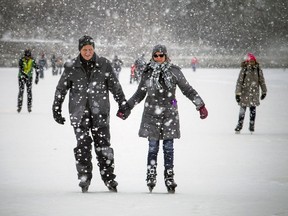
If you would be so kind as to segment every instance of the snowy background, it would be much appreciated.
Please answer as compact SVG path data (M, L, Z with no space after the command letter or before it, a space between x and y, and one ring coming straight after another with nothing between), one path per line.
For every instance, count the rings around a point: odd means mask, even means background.
M234 98L234 91L239 69L198 69L195 74L188 67L182 70L191 84L200 94L205 101L209 114L207 119L201 120L193 104L178 91L178 97L182 138L175 141L175 179L178 185L176 194L168 194L164 185L163 174L163 153L159 151L158 182L152 194L148 193L145 180L146 172L147 140L137 136L143 108L143 102L136 107L129 118L124 121L116 117L117 105L111 96L111 142L115 152L115 171L119 184L117 193L110 193L101 181L94 154L94 176L88 193L83 194L78 186L73 150L76 144L76 140L68 119L67 99L63 106L63 114L67 120L64 126L58 124L53 120L51 108L55 89L60 76L52 76L51 69L47 70L44 78L37 85L33 85L33 102L32 113L28 113L25 105L19 115L16 111L16 104L18 91L17 68L0 68L0 100L0 142L0 216L77 216L81 215L122 216L150 216L159 215L172 216L176 215L187 216L288 216L288 114L287 107L288 73L282 69L263 69L269 94L257 109L255 132L252 136L248 131L248 115L246 115L245 125L240 135L234 134L239 109ZM137 84L129 84L129 68L124 68L120 76L120 81L128 99L136 91Z
M247 52L251 52L261 59L260 63L266 67L288 67L288 0L243 0L239 1L227 0L159 0L155 1L147 0L33 0L0 0L0 67L17 66L19 57L25 48L31 48L34 56L38 57L43 51L50 60L53 53L66 59L70 55L74 56L77 51L78 39L85 34L91 35L95 40L97 49L102 54L110 59L116 54L122 59L127 67L131 65L135 59L143 53L150 55L152 47L158 43L162 43L166 45L175 62L179 65L189 67L192 56L196 56L203 67L238 67L239 63Z

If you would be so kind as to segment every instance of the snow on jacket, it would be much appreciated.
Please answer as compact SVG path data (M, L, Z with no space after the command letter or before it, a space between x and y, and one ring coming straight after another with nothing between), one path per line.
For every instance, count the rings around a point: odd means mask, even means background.
M95 64L89 78L80 61L80 55L69 64L65 64L63 73L57 85L55 94L54 105L59 105L61 107L68 90L70 90L69 95L69 109L71 125L75 127L78 127L84 114L84 109L89 109L91 113L93 124L100 127L107 126L109 125L110 102L109 99L109 90L113 95L115 100L119 105L125 100L125 96L123 92L120 84L114 73L110 63L105 57L98 57L95 53L94 56Z
M241 100L238 104L241 106L245 106L247 107L260 105L259 97L260 95L260 89L261 87L262 94L267 92L267 88L266 86L264 77L263 72L258 63L257 62L255 66L248 65L247 63L243 62L241 68L241 70L239 74L236 86L235 94L237 95L241 95Z
M162 85L164 89L155 89L150 83L150 79L152 75L152 69L148 64L144 71L140 82L137 90L134 94L128 101L129 106L132 108L139 103L146 97L142 119L140 128L139 132L139 136L147 138L154 140L164 140L169 139L180 138L180 130L178 108L175 95L176 91L176 86L178 86L184 95L192 101L198 110L204 105L203 101L196 91L188 82L185 78L179 67L172 65L169 69L173 75L172 86L170 89L164 84L164 80L161 76L159 81Z

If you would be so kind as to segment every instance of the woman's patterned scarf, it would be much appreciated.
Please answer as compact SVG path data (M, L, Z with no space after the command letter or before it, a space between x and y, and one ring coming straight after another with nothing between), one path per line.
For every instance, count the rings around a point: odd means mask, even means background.
M161 74L164 80L165 85L169 88L172 88L172 74L170 70L171 65L169 62L165 61L164 63L160 64L152 60L150 62L150 67L153 69L152 74L150 80L150 86L152 86L156 88L157 89L163 89L163 88L159 81L160 75Z

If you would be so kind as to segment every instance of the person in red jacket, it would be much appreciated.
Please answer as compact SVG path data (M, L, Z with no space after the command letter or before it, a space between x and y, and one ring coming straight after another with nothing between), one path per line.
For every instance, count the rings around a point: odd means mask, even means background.
M191 63L192 69L195 73L196 70L196 67L198 63L198 61L196 57L194 57L191 59Z

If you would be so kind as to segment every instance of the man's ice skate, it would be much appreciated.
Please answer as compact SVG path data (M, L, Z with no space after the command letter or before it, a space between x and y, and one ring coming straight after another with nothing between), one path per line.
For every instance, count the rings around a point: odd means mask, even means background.
M151 193L156 185L156 174L157 176L156 169L154 168L150 168L152 169L148 169L147 172L147 180L146 178L148 188L149 188L150 193Z
M117 192L117 190L118 182L112 179L113 180L106 181L105 184L109 190L109 191L113 192Z
M174 173L172 169L167 169L169 170L165 170L164 173L165 180L165 184L167 188L168 193L175 193L175 189L177 186L176 182L174 180Z
M82 189L82 193L84 193L88 192L88 189L90 185L90 180L86 177L88 176L82 176L80 177L80 181L79 185Z
M21 111L21 107L18 107L17 110L18 113L22 112Z

